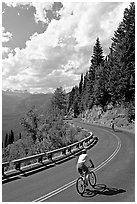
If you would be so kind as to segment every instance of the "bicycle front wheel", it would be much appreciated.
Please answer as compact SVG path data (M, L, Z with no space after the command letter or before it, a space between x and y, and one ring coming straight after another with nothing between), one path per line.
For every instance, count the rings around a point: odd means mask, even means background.
M89 183L93 188L96 184L96 176L94 172L92 171L91 171L88 177Z
M84 179L81 177L79 177L76 182L76 188L78 193L82 195L83 195L83 194L85 190L85 186Z

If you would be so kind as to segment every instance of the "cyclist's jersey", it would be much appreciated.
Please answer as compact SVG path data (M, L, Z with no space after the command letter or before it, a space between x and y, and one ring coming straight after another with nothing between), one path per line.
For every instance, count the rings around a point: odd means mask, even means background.
M78 164L83 164L88 165L89 161L88 156L87 154L81 154L78 159L77 165Z

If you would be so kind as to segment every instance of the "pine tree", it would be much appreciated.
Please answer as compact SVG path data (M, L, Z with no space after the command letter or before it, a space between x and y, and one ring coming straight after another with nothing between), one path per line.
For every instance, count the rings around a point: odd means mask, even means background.
M70 108L73 106L75 93L75 88L74 86L69 94L68 105L67 111L69 112Z
M81 74L81 78L79 84L79 92L80 96L81 96L83 89L83 74Z
M85 110L87 109L89 100L88 95L89 97L88 90L88 73L87 71L84 77L83 84L83 90L81 100L82 109Z
M121 95L119 87L120 83L119 85L120 77L119 72L117 72L116 59L114 56L114 52L112 48L110 48L110 52L107 58L109 59L107 60L106 65L108 70L107 74L108 72L107 80L108 90L109 96L110 94L111 101L113 105L118 102L121 97Z
M94 87L95 89L94 84L96 83L95 80L95 75L98 75L95 73L99 71L98 70L101 65L103 66L104 62L103 50L99 40L99 38L97 38L96 41L95 46L93 48L93 54L91 58L91 65L89 69L88 75L87 88L88 96L88 100L89 108L93 108L92 107L94 103Z
M93 66L97 66L101 65L104 61L103 50L99 40L99 38L97 38L96 41L95 46L93 48L93 54L91 59L91 63Z
M60 87L56 89L53 96L51 100L51 106L56 109L57 107L60 111L61 110L65 113L66 112L67 104L65 91L61 88L63 87Z
M106 105L110 102L110 98L108 88L108 70L107 63L103 63L105 64L101 66L102 65L98 66L98 68L96 70L95 82L94 87L94 104L97 105L101 106L105 111L105 109Z
M76 100L75 100L73 108L74 110L74 118L78 118L76 117L78 116L80 112L79 109L78 101Z
M21 118L20 124L21 122L21 124L27 132L29 134L30 134L35 144L38 134L38 130L39 132L38 128L39 122L40 120L38 115L37 115L35 107L32 108L32 109L28 111L28 113L24 116L26 117Z
M79 84L79 88L78 86L79 91L78 95L79 101L78 99L79 107L79 111L82 112L84 110L82 98L83 92L83 84L84 86L83 81L83 74L81 74L81 78Z
M13 144L14 140L14 134L13 130L11 130L10 137L10 144Z
M8 143L8 144L12 144L11 132L10 134L9 132Z
M4 147L7 147L9 143L8 144L9 140L8 137L9 137L7 133L6 134L4 142Z
M80 111L80 107L81 99L78 86L73 87L75 88L75 92L73 104L74 117L77 117L79 115Z
M129 9L127 8L125 9L124 14L123 20L120 24L117 30L115 31L114 36L112 39L113 43L112 44L113 53L114 57L114 67L116 70L114 74L120 76L116 78L118 78L118 82L117 89L119 89L119 94L122 101L123 102L127 102L131 100L134 98L135 82L135 3L131 3ZM132 87L130 83L132 77L133 80Z
M92 107L94 103L94 88L95 78L95 74L97 67L92 65L91 65L88 73L87 84L87 89L88 103L88 107L91 108L92 108Z
M75 118L77 114L78 115L83 109L83 105L81 101L82 95L83 94L81 91L81 96L79 90L80 90L78 86L76 86L72 88L72 90L69 95L68 110L69 112L70 108L73 112L74 111Z

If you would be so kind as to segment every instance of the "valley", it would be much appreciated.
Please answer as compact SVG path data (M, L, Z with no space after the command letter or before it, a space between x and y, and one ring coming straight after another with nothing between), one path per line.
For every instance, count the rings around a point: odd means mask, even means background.
M25 115L34 105L38 110L40 112L47 109L51 98L53 94L52 93L44 94L32 94L28 92L6 91L2 91L2 139L3 141L7 132L8 134L11 130L12 129L15 135L15 139L19 139L18 138L19 133L23 131L23 127L20 124L20 119L25 116Z

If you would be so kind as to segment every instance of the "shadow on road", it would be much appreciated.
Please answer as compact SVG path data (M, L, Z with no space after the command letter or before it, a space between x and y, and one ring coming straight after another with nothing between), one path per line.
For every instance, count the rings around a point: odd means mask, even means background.
M20 179L22 179L18 176L15 176L11 178L4 178L6 179L2 180L2 184L3 184L13 181Z
M111 188L108 187L104 184L97 184L94 188L90 189L89 188L87 189L86 190L85 194L83 194L83 197L92 197L100 194L101 195L112 196L117 194L124 193L127 191L123 189Z
M19 170L12 175L13 176L9 175L5 175L5 176L2 180L2 184L4 184L15 180L20 179L24 177L27 177L40 172L47 170L47 169L55 167L55 166L67 161L69 161L71 159L75 158L74 154L76 153L74 152L75 153L71 153L66 157L64 156L60 158L57 158L51 161L51 163L45 164L46 163L41 163L41 166L36 167L38 166L29 169L23 170Z
M122 133L124 131L116 129L115 128L114 132L118 132Z
M55 166L54 162L53 164L51 164L47 166L43 164L43 166L42 167L37 169L37 168L32 169L27 171L25 170L26 171L20 170L19 169L19 173L18 171L16 176L16 174L12 176L12 177L7 175L7 177L6 175L2 181L2 184L6 183L20 179L22 179L22 177L28 177L29 176L45 170L51 168Z

